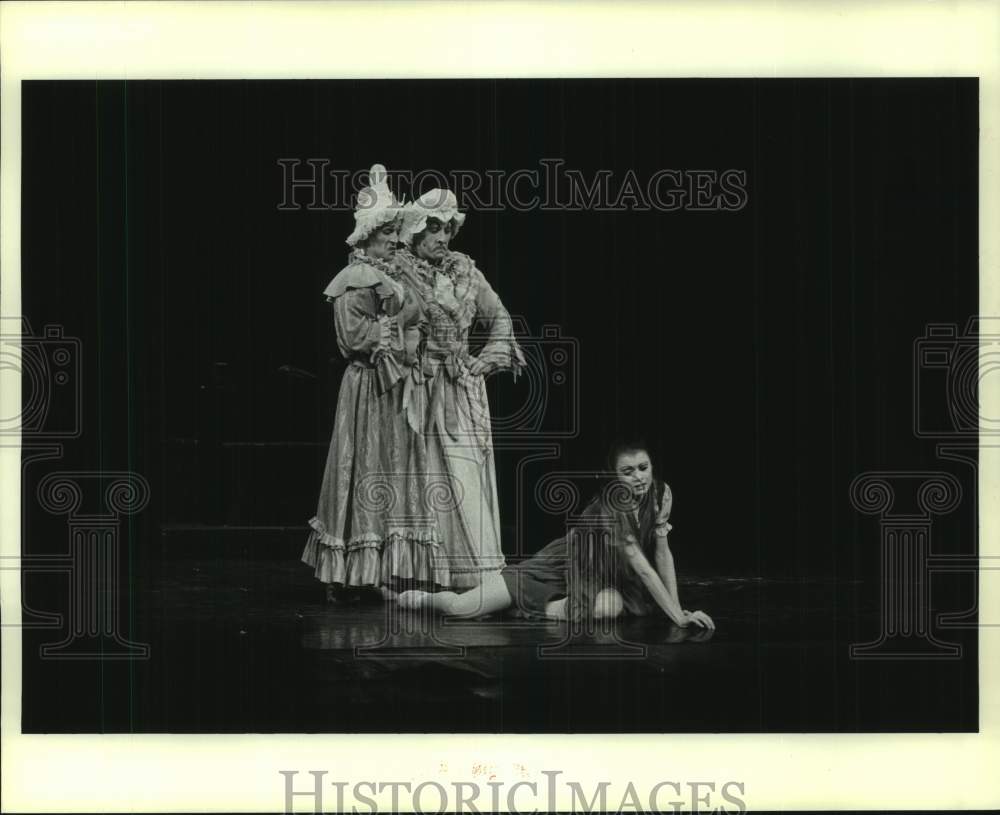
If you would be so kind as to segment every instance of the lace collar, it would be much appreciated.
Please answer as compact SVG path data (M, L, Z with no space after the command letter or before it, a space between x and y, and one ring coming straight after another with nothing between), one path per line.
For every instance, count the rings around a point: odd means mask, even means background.
M457 257L454 253L449 251L448 255L443 259L440 265L436 265L418 256L408 247L404 247L401 251L402 255L415 269L423 277L433 281L438 271L454 279L456 275L455 265Z
M359 262L371 266L376 269L389 276L398 276L398 270L395 269L392 261L368 256L362 249L356 249L351 252L349 262Z

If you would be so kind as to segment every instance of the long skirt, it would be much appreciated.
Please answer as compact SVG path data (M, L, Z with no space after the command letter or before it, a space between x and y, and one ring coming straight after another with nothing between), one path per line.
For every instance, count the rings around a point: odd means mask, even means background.
M499 572L504 564L500 540L495 478L484 383L480 376L456 384L440 372L408 390L402 382L385 391L380 390L377 370L356 361L344 373L316 515L310 521L311 532L301 558L322 582L351 586L386 586L397 589L415 583L431 587L468 588L478 585L485 572ZM422 418L419 433L411 427L414 407L403 402L413 402Z

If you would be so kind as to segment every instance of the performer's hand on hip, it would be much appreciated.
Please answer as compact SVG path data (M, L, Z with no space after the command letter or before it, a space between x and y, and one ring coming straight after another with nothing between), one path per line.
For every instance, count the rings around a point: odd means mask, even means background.
M471 375L484 375L489 372L490 367L489 363L477 357L471 359L468 369Z

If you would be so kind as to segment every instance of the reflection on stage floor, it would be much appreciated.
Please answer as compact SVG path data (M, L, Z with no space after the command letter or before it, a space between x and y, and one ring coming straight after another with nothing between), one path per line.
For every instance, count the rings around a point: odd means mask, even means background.
M849 659L849 643L869 641L878 635L877 588L828 582L772 581L741 577L682 580L680 588L685 607L705 609L717 623L716 632L675 628L665 617L624 618L596 631L574 631L566 623L498 618L465 621L423 618L367 598L331 608L306 567L292 560L220 557L164 561L162 571L137 584L132 638L150 644L150 660L100 667L100 728L110 732L802 732L976 729L977 713L974 695L954 692L969 662L860 662ZM42 663L25 687L25 732L75 732L94 727L65 691L68 683L86 683L96 666ZM964 644L975 660L975 630L947 634ZM24 632L28 651L51 638L43 632ZM120 672L122 693L109 692Z

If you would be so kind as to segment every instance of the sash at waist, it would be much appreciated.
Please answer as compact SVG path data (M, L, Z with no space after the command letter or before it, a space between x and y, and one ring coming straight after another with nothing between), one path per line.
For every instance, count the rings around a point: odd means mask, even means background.
M472 424L469 430L485 450L490 447L488 411L480 377L470 375L464 358L455 353L425 353L420 359L420 364L409 365L400 363L395 354L382 351L373 361L362 357L352 359L351 366L376 372L376 391L381 395L401 384L403 389L401 407L412 430L420 435L430 431L441 409L441 430L454 440L463 435L455 399L462 399ZM448 393L446 386L449 382L459 387Z

